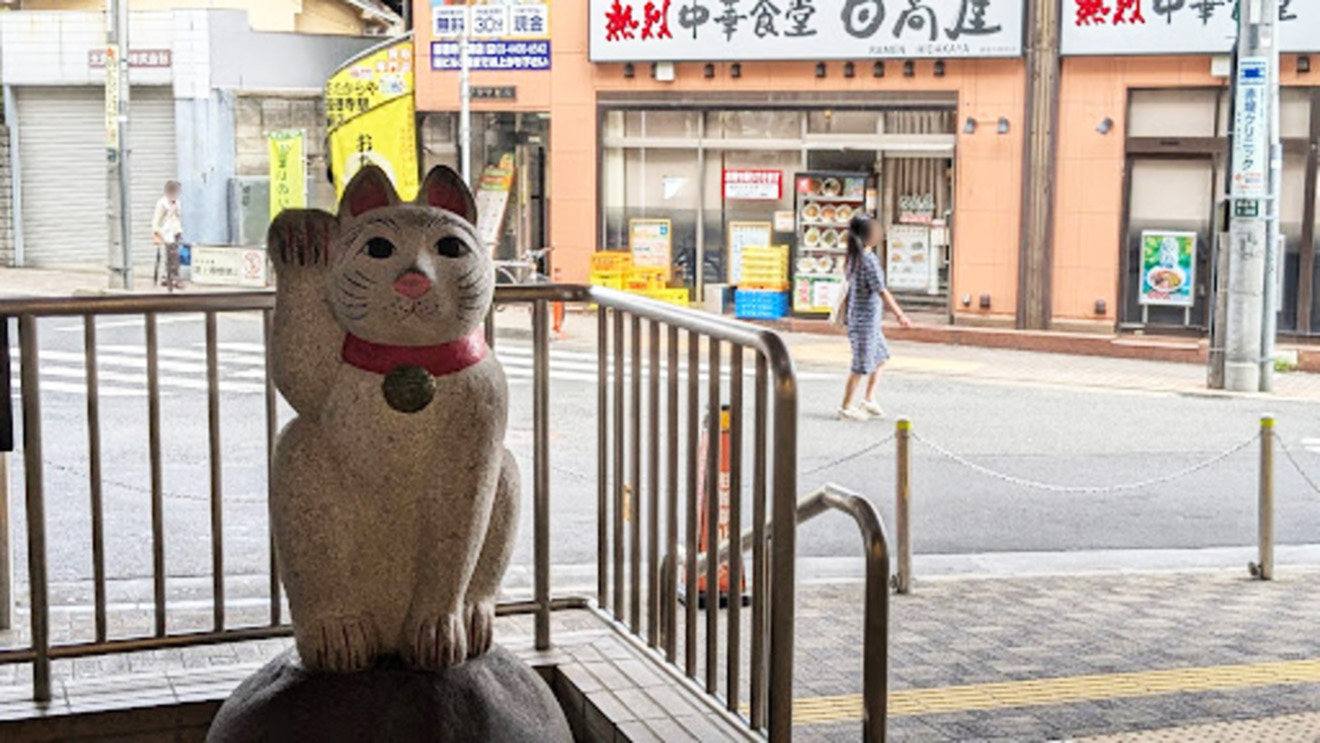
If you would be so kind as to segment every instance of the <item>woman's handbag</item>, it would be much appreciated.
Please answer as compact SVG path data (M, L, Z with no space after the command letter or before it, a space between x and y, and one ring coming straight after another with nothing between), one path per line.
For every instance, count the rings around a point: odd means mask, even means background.
M831 325L843 328L847 326L848 320L848 313L849 299L851 288L851 278L847 277L843 281L839 292L836 297L834 305L831 310L829 320Z

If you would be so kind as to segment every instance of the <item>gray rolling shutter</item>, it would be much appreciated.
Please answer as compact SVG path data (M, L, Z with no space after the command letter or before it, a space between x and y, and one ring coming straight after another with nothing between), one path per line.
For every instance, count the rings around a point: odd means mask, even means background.
M17 93L22 199L22 218L25 261L30 266L106 265L108 258L106 208L104 106L102 89L86 87L20 88ZM166 180L176 178L174 104L169 88L138 88L133 91L130 126L133 236L135 264L149 267L156 253L151 240L151 216Z

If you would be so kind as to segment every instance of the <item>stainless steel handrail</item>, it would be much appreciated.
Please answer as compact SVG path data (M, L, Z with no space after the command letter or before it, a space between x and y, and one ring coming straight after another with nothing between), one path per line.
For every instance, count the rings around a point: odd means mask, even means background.
M715 442L719 434L720 363L726 351L735 376L730 383L736 419L741 425L743 353L756 354L754 528L772 546L768 555L759 552L755 573L751 667L750 724L776 742L791 740L795 559L797 388L792 360L782 339L771 330L598 287L547 284L498 287L495 304L526 303L532 308L534 366L533 411L536 442L533 453L534 599L502 609L535 613L537 646L550 646L550 611L587 605L583 598L551 595L549 556L549 373L548 310L550 302L594 303L599 307L602 342L608 337L610 314L614 322L616 474L613 506L617 515L624 499L623 437L632 436L632 497L640 497L641 426L623 421L624 318L633 320L632 408L639 416L642 323L651 329L651 418L659 415L660 351L662 328L669 344L668 409L671 439L668 449L666 552L676 553L678 493L678 343L683 332L688 343L688 515L696 515L696 422L701 341L710 348L709 393ZM154 637L107 640L104 632L105 586L96 591L98 625L95 642L51 647L46 561L37 320L50 317L82 317L87 326L85 354L95 359L94 318L107 315L143 315L150 331L159 314L202 313L207 322L209 451L214 459L221 452L217 376L213 369L217 342L213 324L218 313L261 312L268 332L275 299L272 291L202 294L2 299L0 322L18 319L22 359L22 392L32 638L29 648L0 652L0 663L31 662L34 668L34 698L49 701L51 659L287 634L281 613L277 567L272 559L270 621L267 627L226 628L223 606L214 607L214 631L172 635L166 622L163 566L164 534L160 509L160 447L152 445ZM676 606L643 613L654 627L644 634L638 595L644 585L655 591L657 562L649 560L646 581L641 579L640 553L634 549L631 576L632 616L627 617L619 594L608 617L635 643L649 649L676 676L696 681L695 641L686 649L687 673L679 673L672 631L662 654L658 621L675 622ZM707 619L706 692L725 717L740 719L738 613L730 611L727 694L720 704L717 677L718 602L711 601ZM221 483L217 461L211 464L212 566L221 567ZM156 334L148 332L147 377L153 402L158 394ZM659 499L660 448L653 440L648 448L651 497ZM610 608L605 539L601 539L599 612ZM101 540L99 466L92 467L94 542ZM623 587L622 519L614 531L615 587ZM97 418L98 382L94 372L87 374L89 422ZM601 342L601 405L608 399L609 348ZM609 474L608 420L601 418L601 475ZM267 428L273 441L277 397L267 377ZM718 486L719 445L707 450L709 485ZM99 461L99 433L89 436L91 461ZM101 550L95 549L96 581L105 581ZM695 639L695 607L688 606L688 639ZM608 506L610 493L602 478L601 507ZM694 519L689 519L688 538L696 542ZM733 452L735 470L741 471L740 451ZM608 526L602 522L599 537L610 536ZM710 538L718 541L712 518ZM657 536L658 523L648 533Z
M863 496L833 483L829 483L812 491L797 502L796 525L800 526L830 511L840 511L852 517L860 529L865 550L866 570L866 590L864 614L863 723L863 740L867 743L884 743L886 732L888 685L888 642L890 567L891 560L887 531L873 504ZM750 529L740 533L739 546L741 553L753 552L758 546L757 532ZM676 575L675 563L682 564L685 556L681 548L672 559L665 559L661 569L663 576ZM716 553L716 563L729 561L730 545L726 540ZM709 555L704 552L696 555L697 574L707 568Z

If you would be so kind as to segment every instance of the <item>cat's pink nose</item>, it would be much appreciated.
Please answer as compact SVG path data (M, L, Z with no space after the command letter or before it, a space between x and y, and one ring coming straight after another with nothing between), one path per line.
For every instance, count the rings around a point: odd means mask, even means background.
M407 271L394 282L393 287L396 292L410 299L416 300L431 289L432 283L424 274L416 271Z

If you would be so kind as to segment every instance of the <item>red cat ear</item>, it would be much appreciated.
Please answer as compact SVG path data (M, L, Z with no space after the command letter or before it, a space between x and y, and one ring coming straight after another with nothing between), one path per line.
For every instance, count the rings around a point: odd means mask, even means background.
M444 165L432 169L428 174L418 196L418 203L447 210L458 215L475 224L477 219L476 205L470 190L459 174Z
M391 182L385 172L376 166L369 165L360 169L347 186L345 190L340 209L341 214L346 213L350 216L357 217L369 211L398 204L399 199Z

